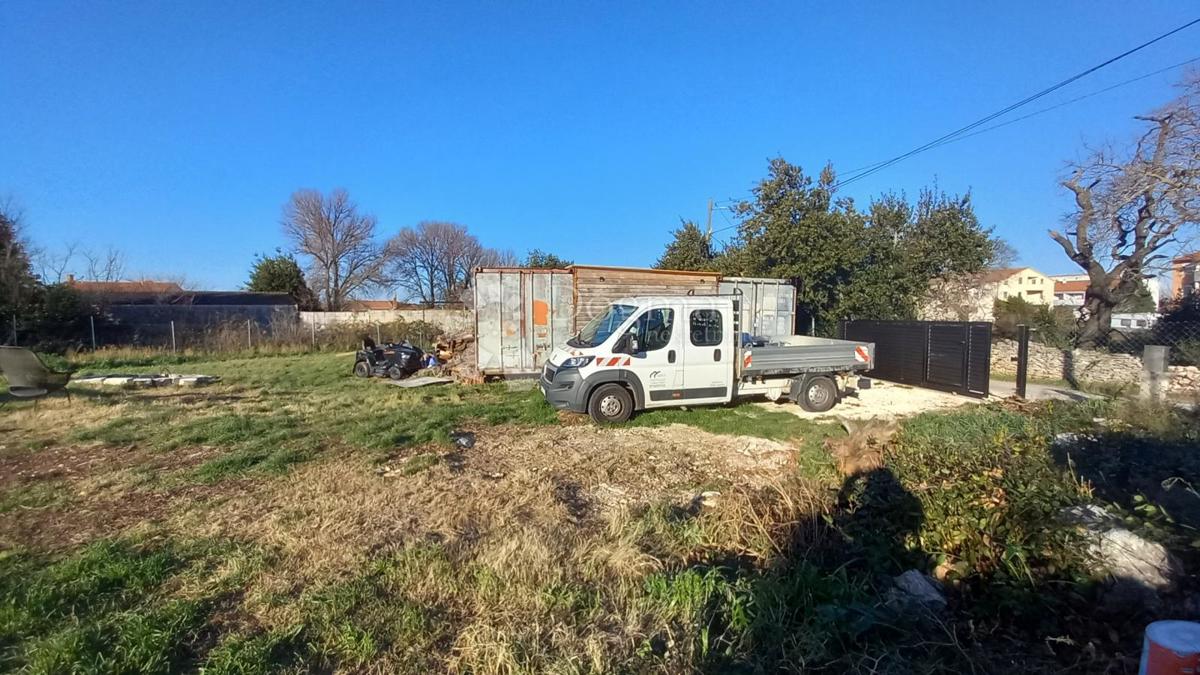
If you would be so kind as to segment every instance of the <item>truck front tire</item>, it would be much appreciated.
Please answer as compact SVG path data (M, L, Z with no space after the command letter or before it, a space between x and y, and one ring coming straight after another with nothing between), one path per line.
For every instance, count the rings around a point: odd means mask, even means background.
M804 383L799 393L797 402L805 410L811 412L825 412L831 409L837 401L837 386L831 378L823 376L811 378Z
M619 423L627 421L633 413L633 400L628 390L620 384L611 383L601 385L592 392L588 402L588 413L593 420L599 423Z

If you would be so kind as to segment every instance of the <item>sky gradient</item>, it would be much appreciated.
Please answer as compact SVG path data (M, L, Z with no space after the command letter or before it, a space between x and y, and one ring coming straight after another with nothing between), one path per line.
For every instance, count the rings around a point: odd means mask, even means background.
M436 7L388 3L103 2L5 1L0 8L0 192L24 207L25 235L36 245L55 249L72 240L99 250L111 245L127 254L127 276L184 276L197 287L227 289L243 284L254 254L286 245L279 224L281 206L295 189L346 187L362 208L378 216L383 237L424 219L462 222L486 245L522 253L536 247L588 264L651 265L682 217L704 222L706 200L743 199L775 155L815 173L828 161L843 173L906 151L1199 16L1200 6L1187 2L860 3L836 8L810 3L457 3ZM1171 99L1180 68L918 156L845 187L860 204L887 190L915 192L934 181L948 192L972 191L980 219L1014 244L1024 262L1050 274L1075 271L1045 233L1071 206L1057 181L1085 144L1128 139L1137 127L1131 118ZM1029 106L1027 113L1200 55L1199 25L1144 50ZM729 226L728 213L717 211L713 227Z

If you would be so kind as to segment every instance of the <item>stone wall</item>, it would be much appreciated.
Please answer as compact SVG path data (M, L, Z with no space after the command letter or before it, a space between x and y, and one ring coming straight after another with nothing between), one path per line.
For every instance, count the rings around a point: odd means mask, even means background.
M1090 350L1063 350L1032 342L1029 346L1028 378L1033 379L1049 379L1073 382L1108 383L1137 385L1141 382L1143 366L1141 358L1133 355ZM1016 340L1000 339L993 341L991 356L991 372L999 374L1016 375L1017 344ZM1168 372L1167 393L1200 392L1200 368L1193 366L1170 366Z
M1120 383L1135 384L1140 381L1142 368L1141 358L1130 355L1088 350L1063 350L1032 342L1029 346L1028 376L1032 379L1047 379L1104 383ZM1016 370L1017 341L1001 339L993 341L991 357L991 370L995 373L1014 375Z
M474 332L474 311L466 309L403 309L399 310L371 310L356 312L345 311L329 312L299 312L301 322L306 326L315 322L317 329L332 325L346 323L368 325L387 323L398 321L422 321L434 324L450 334Z
M1170 366L1168 369L1168 381L1166 389L1168 393L1200 393L1200 367L1194 366Z

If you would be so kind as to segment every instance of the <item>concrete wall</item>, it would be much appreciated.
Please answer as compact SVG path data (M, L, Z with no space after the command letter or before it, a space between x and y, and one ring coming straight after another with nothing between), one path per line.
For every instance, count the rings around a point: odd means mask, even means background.
M1029 346L1028 378L1139 385L1142 374L1142 359L1137 356L1090 350L1063 350L1032 342ZM1193 366L1169 366L1167 393L1200 392L1200 368ZM993 341L991 357L991 369L993 373L1015 375L1016 369L1017 341L1001 339Z
M474 314L472 310L462 309L405 309L401 310L371 310L355 312L299 312L301 322L307 327L314 322L318 329L328 326L345 323L370 325L400 321L423 321L437 325L450 334L474 332Z

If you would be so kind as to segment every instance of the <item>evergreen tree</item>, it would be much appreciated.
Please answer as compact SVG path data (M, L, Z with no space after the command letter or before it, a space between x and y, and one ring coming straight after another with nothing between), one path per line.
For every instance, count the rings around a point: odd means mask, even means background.
M709 271L717 269L717 263L709 239L693 221L681 221L681 226L673 232L673 238L662 255L653 267L660 269Z
M315 294L307 285L303 272L293 255L284 253L278 248L274 256L260 255L256 256L249 280L245 286L247 291L288 293L297 303L302 310L314 309L317 305Z
M544 269L563 269L573 264L573 261L562 258L552 253L544 252L536 248L529 251L522 266L527 268Z
M0 314L5 320L3 325L7 324L11 316L27 310L36 299L39 283L32 271L30 259L20 235L18 219L9 209L0 207Z

